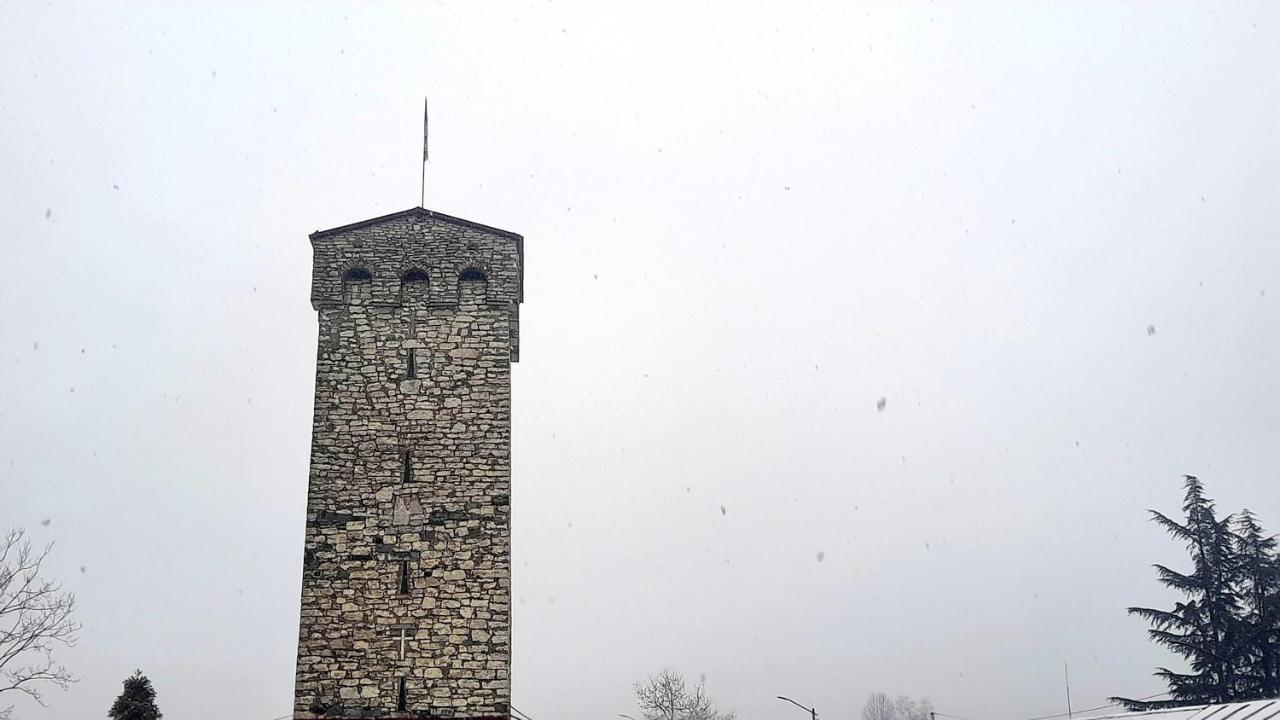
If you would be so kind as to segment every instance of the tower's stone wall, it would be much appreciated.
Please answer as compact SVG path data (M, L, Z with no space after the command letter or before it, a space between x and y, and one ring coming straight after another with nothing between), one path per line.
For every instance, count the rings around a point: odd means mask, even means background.
M517 235L418 210L312 235L314 258L312 301L319 314L319 339L294 718L371 717L507 717L510 698L510 416L511 364L518 352L517 328L522 276L522 241Z

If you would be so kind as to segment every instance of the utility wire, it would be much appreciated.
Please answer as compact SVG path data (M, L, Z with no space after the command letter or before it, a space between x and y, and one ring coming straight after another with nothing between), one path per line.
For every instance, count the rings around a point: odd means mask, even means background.
M1077 715L1120 706L1122 703L1114 702L1105 705L1074 711L1070 714ZM1057 718L1067 717L1068 713L1064 712L1060 713L1040 716L1032 718L1028 718L1025 720L1053 720ZM939 712L933 712L930 714L934 717L954 718L954 720L974 720L971 718ZM1170 694L1169 692L1162 692L1137 699L1140 701L1148 700Z
M1121 706L1120 702L1113 702L1108 704L1076 711L1069 714L1076 714L1085 713ZM1028 719L1029 720L1050 720L1070 715L1067 713L1057 713L1059 714L1046 715ZM1170 694L1169 692L1163 692L1137 699L1143 701Z
M1075 711L1071 713L1066 712L1062 713L1041 716L1034 718L1026 719L1029 720L1051 720L1055 718L1066 717L1070 714L1078 715L1118 706L1121 703L1110 703L1108 704L1099 706Z

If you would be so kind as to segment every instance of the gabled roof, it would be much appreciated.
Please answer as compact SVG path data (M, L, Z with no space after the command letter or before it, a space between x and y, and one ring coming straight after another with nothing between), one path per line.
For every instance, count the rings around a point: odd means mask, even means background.
M1263 700L1209 705L1195 705L1183 707L1131 712L1100 716L1088 716L1081 720L1136 720L1140 719L1161 720L1280 720L1280 698Z
M523 237L516 233L437 212L420 207L415 207L409 209L325 230L317 230L309 236L311 240L392 220L410 217L420 217L457 225L512 238L522 243Z

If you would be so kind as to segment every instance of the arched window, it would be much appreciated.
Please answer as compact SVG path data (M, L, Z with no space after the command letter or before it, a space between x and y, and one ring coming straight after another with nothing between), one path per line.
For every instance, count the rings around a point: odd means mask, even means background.
M414 268L405 273L402 278L402 285L427 285L429 281L429 277L427 272L423 270Z
M425 299L428 295L429 277L427 272L417 267L404 273L401 278L400 292L402 302L411 302L417 300Z
M346 271L342 277L344 301L350 304L361 304L370 300L372 292L372 275L367 269L356 267Z
M488 290L487 277L484 271L474 267L470 267L461 271L458 276L458 298L460 303L484 303L486 299Z

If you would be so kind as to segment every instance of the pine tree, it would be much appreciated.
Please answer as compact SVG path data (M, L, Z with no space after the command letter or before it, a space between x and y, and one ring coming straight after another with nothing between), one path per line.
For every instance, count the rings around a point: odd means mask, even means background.
M1280 558L1277 554L1277 539L1273 536L1265 536L1262 527L1253 514L1247 509L1238 514L1234 530L1235 551L1239 566L1239 594L1244 603L1242 640L1246 650L1246 655L1241 673L1241 694L1249 698L1270 698L1280 696Z
M123 691L113 704L109 712L109 717L113 720L158 720L163 717L155 702L156 694L149 679L138 670L123 682Z
M1178 591L1187 598L1187 602L1177 602L1172 610L1138 607L1129 608L1128 613L1146 619L1153 626L1148 631L1149 638L1187 659L1190 672L1180 673L1161 666L1155 674L1168 682L1170 699L1152 702L1120 698L1111 698L1131 709L1148 709L1200 703L1219 703L1239 699L1242 679L1239 675L1245 650L1241 603L1237 593L1239 565L1230 518L1218 519L1213 501L1205 495L1203 484L1194 476L1186 475L1184 506L1185 523L1180 523L1155 510L1150 511L1153 520L1175 538L1185 543L1192 559L1192 571L1186 575L1159 564L1154 565L1161 583Z

